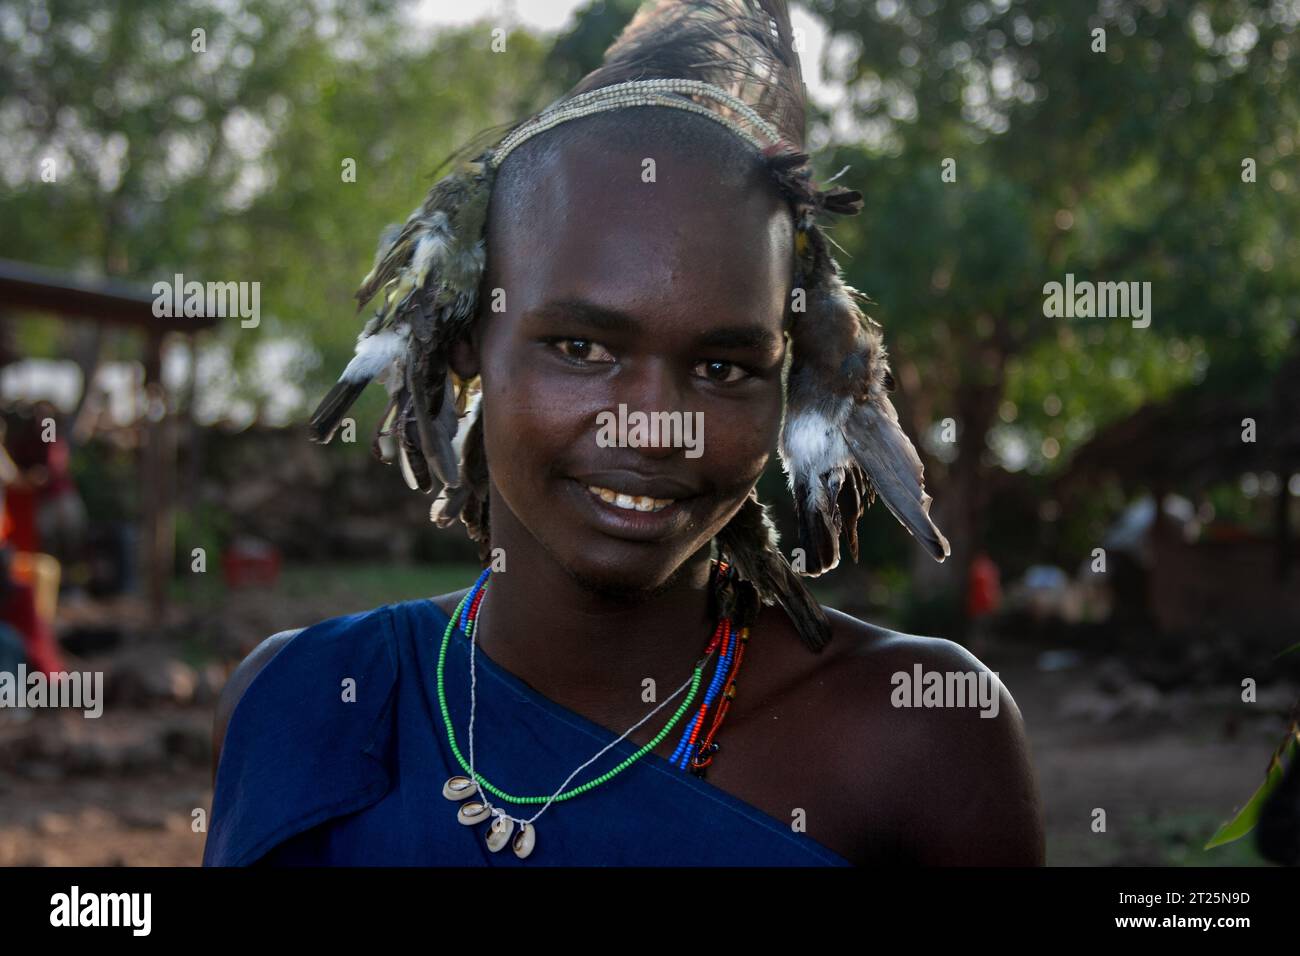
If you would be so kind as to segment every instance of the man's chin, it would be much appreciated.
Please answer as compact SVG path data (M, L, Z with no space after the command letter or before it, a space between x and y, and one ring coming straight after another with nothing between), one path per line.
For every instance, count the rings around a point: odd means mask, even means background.
M632 605L642 603L674 588L688 572L688 562L683 562L674 567L657 571L643 567L623 569L608 565L593 567L571 564L567 568L569 574L583 589L605 600Z

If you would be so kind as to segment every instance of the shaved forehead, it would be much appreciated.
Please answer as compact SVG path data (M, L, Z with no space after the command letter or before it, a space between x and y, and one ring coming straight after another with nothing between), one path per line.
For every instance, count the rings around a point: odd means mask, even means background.
M545 254L545 243L537 240L571 225L579 214L597 228L591 242L612 240L603 227L622 228L622 240L646 243L645 255L651 255L656 241L687 239L693 223L707 217L715 228L732 219L738 228L755 227L774 234L769 241L791 243L794 219L753 146L725 127L705 117L666 107L639 107L602 113L565 123L527 141L507 157L494 182L488 225L488 274L496 274L502 257ZM652 221L672 217L674 229L650 229ZM634 236L627 234L638 222L646 226ZM708 259L694 263L706 267Z

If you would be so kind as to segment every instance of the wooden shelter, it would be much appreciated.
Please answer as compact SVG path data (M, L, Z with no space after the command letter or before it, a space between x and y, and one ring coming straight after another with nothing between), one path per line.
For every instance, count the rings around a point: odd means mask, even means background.
M1277 626L1300 623L1300 563L1297 559L1292 518L1291 476L1300 472L1300 351L1297 347L1270 378L1265 377L1234 393L1200 386L1185 389L1163 402L1146 406L1100 430L1094 438L1078 450L1056 484L1055 492L1068 508L1070 500L1092 493L1100 481L1115 480L1130 494L1149 490L1159 503L1169 491L1193 497L1215 484L1238 481L1243 475L1272 473L1276 482L1270 535L1226 528L1191 545L1171 531L1160 507L1152 533L1153 556L1147 601L1156 619L1168 629L1185 629L1214 619Z

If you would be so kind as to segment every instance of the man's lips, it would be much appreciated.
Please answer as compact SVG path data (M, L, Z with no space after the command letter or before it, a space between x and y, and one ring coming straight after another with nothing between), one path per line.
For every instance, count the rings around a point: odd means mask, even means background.
M604 533L616 538L635 541L655 541L674 536L684 530L689 520L691 499L696 496L672 499L670 503L656 510L640 510L622 507L604 500L589 489L585 475L582 479L572 478L563 481L580 513L584 514L592 525Z
M692 497L699 493L698 489L684 481L667 475L652 476L633 471L620 469L586 472L574 474L573 478L584 485L607 489L633 497L639 496L652 498L677 500Z

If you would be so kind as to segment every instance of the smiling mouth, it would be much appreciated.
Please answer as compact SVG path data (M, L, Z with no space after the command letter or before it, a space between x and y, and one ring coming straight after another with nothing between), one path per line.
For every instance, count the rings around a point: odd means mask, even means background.
M694 524L693 511L699 495L687 494L674 498L662 498L644 494L631 494L631 480L622 489L588 483L598 478L594 473L589 479L568 478L564 483L585 522L605 535L619 540L644 543L658 542L683 534ZM653 487L660 494L676 491L671 487ZM617 485L614 475L598 479ZM671 485L669 481L662 481L659 485Z
M594 496L609 504L624 510L644 512L658 512L673 504L678 499L664 498L655 498L647 496L631 495L607 488L591 485L586 485L587 490Z

